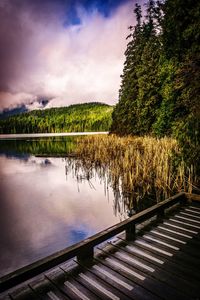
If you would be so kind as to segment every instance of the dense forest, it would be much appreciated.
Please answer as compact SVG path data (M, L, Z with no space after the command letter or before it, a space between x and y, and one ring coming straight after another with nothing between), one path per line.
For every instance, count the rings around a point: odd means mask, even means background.
M199 155L200 149L200 47L200 0L166 0L165 2L149 0L145 5L145 9L138 4L136 4L134 12L136 16L137 24L129 27L130 33L127 38L128 42L125 54L125 61L119 93L119 101L113 112L113 120L111 131L120 135L150 135L160 137L167 136L171 136L176 138L181 146L185 157L189 162L197 166L200 165Z
M113 107L102 103L92 102L94 103L88 103L73 105L67 107L53 108L41 110L35 110L23 113L0 120L0 133L40 133L69 132L104 131L108 131L111 125L112 120L111 116Z

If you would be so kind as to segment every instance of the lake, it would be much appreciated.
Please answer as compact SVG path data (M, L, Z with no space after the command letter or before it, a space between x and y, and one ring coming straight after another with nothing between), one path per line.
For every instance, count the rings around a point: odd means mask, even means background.
M58 136L50 137L43 136L39 138L27 136L19 139L0 139L0 191L1 195L0 206L0 223L1 227L0 246L0 276L4 275L19 268L35 261L73 244L106 228L127 217L122 203L116 203L112 189L105 185L105 181L94 172L90 179L84 177L84 174L76 175L68 162L76 158L70 157L68 159L67 154L73 152L73 147L75 147L75 140L82 137L71 136L67 137Z

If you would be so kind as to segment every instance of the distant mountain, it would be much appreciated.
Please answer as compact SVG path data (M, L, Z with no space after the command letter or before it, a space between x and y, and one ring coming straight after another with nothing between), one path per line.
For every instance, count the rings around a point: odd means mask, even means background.
M11 115L6 118L5 117L0 120L0 133L36 133L69 132L74 132L97 131L108 131L111 125L112 119L111 114L112 116L113 107L103 103L95 102L90 103L77 104L66 107L53 108L23 112L15 115Z
M28 111L27 107L23 104L21 106L10 109L5 109L1 112L0 113L0 119L4 119L14 115L22 113Z
M7 108L0 112L0 119L4 119L9 117L15 115L32 110L32 105L36 104L38 109L44 109L45 107L49 102L49 100L47 99L39 98L38 100L30 103L26 105L24 104L18 105L17 107L11 108Z

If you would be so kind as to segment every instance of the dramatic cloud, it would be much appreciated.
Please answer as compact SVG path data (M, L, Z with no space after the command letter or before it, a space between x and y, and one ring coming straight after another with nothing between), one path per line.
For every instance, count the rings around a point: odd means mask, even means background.
M59 106L88 101L104 101L111 104L116 103L120 81L120 75L123 69L124 53L126 46L126 37L129 25L134 23L133 9L134 1L125 1L110 12L109 16L105 16L96 9L88 10L78 0L73 8L76 13L76 21L69 18L71 6L64 1L60 1L0 0L0 7L0 109L11 108L24 104L30 107L39 99L52 99L47 106Z

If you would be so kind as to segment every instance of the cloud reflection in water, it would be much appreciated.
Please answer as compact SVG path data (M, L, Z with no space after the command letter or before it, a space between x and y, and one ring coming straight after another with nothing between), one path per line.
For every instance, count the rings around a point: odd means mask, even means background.
M45 256L62 249L99 231L118 222L119 218L114 215L113 210L113 193L109 190L109 202L105 195L103 186L97 176L91 179L91 183L95 188L91 189L91 187L86 180L78 185L76 180L69 171L66 180L65 171L65 161L60 158L42 158L31 156L27 160L22 160L0 156L0 190L1 194L0 207L0 219L1 233L0 240L1 248L0 265L1 275L5 274Z

